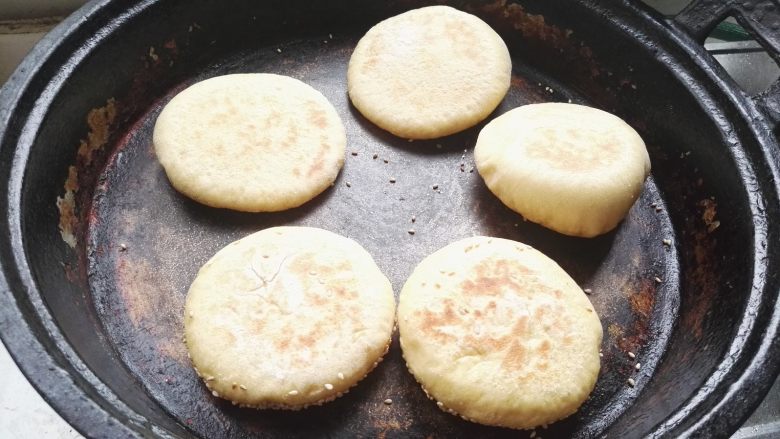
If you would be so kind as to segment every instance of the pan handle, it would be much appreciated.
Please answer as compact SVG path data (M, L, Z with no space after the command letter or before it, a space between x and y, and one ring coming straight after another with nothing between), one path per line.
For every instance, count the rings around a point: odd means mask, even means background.
M720 22L729 16L733 16L742 27L761 45L780 66L780 0L695 0L672 19L697 41L702 44L707 37ZM775 126L780 126L780 78L766 90L752 97L756 104Z

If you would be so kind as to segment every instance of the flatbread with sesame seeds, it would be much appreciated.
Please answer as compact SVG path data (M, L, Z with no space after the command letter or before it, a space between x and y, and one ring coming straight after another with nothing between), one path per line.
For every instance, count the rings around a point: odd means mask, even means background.
M499 35L486 23L477 17L447 6L431 6L409 11L382 21L369 30L358 43L350 59L348 69L348 92L352 102L362 115L380 127L400 137L412 139L427 139L440 137L464 130L483 120L497 107L508 91L511 78L511 60L507 47Z
M560 103L544 103L521 106L494 119L481 130L474 151L475 163L488 188L507 206L529 220L564 234L583 237L593 237L613 230L625 216L640 194L650 170L650 160L643 140L635 130L617 116L598 109L580 105Z
M222 249L201 268L186 297L184 325L186 345L194 368L214 395L242 406L259 408L298 409L332 400L346 392L374 368L388 349L394 325L395 303L391 285L365 250L355 241L321 229L302 227L277 227L261 231L234 242Z
M573 414L587 398L594 387L600 370L599 350L602 338L602 328L595 310L582 290L556 263L532 247L510 240L485 237L472 237L455 242L428 256L416 268L403 287L399 298L398 319L401 348L409 369L429 396L444 410L481 424L521 429L528 429L554 422Z
M153 141L156 154L174 188L183 194L201 203L214 207L254 212L283 210L299 206L322 192L332 184L343 164L346 140L344 127L335 109L321 93L301 81L286 76L259 74L234 74L216 77L194 84L178 94L164 107L155 124Z

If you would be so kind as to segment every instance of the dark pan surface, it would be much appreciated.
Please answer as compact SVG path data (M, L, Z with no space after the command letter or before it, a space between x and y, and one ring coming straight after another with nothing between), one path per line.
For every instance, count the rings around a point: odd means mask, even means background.
M440 411L426 396L405 368L395 334L389 355L372 374L346 395L332 403L298 412L240 409L211 395L190 367L182 339L183 300L199 267L224 245L263 228L281 225L304 225L324 228L358 240L373 256L398 292L416 264L425 256L452 241L472 235L489 235L522 241L546 253L566 269L583 288L588 288L605 330L602 371L595 391L580 412L550 427L543 436L590 436L603 430L629 406L653 372L668 339L679 303L677 254L674 246L663 245L663 239L674 239L664 200L651 176L641 197L618 230L592 240L562 236L533 224L506 208L487 190L473 165L473 146L481 125L454 136L436 140L408 142L377 129L350 105L346 92L346 65L362 30L356 30L226 54L168 91L121 134L98 181L88 225L87 258L91 298L111 346L138 383L180 424L201 437L268 435L280 437L338 436L347 437L471 437L518 435L510 430L477 426ZM348 133L346 164L334 186L301 208L273 214L248 214L210 208L187 199L172 188L154 155L151 136L155 120L165 102L187 85L212 76L239 72L269 72L293 76L322 91L338 110ZM584 97L530 68L520 59L515 58L511 92L492 117L522 104L550 101L588 103ZM635 389L626 384L630 376L638 383ZM633 368L636 362L643 363L640 373Z

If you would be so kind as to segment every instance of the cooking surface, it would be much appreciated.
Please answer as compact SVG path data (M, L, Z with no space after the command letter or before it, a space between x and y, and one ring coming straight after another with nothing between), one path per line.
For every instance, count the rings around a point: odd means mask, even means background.
M651 374L671 328L671 309L677 304L675 251L662 243L661 236L671 236L671 225L665 210L658 211L651 204L662 204L652 178L626 221L614 232L595 239L568 238L522 220L487 191L473 166L472 150L480 125L459 135L436 140L408 142L379 130L350 107L346 93L346 65L360 31L347 36L322 37L235 54L214 63L187 84L217 74L266 71L294 76L321 91L336 106L348 133L346 165L332 188L302 207L281 213L249 214L210 208L191 201L173 191L153 153L151 134L157 114L170 96L188 84L178 86L146 112L119 144L99 181L90 223L88 249L90 284L97 311L115 349L142 386L182 424L207 438L228 430L237 436L262 431L289 436L336 433L348 436L356 434L467 437L489 434L516 435L512 431L476 426L440 411L407 372L395 335L389 354L379 367L346 396L323 406L296 413L237 409L210 394L189 365L181 338L183 299L199 267L221 247L258 229L285 224L321 227L358 240L375 258L398 292L418 261L445 244L474 234L509 238L528 243L558 261L582 286L593 289L591 299L606 329L602 372L594 394L574 418L551 427L549 434L571 434L572 425L595 431L622 411ZM514 60L513 87L496 115L522 104L552 100L580 102L580 98L523 66L522 60ZM629 376L637 381L637 389L627 386ZM638 374L633 367L638 360L644 365ZM636 361L626 356L629 351L638 354ZM392 405L382 404L387 397L394 401Z

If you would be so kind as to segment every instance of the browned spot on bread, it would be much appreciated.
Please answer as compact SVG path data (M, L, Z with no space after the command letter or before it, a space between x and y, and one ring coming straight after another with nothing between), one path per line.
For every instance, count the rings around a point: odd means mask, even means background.
M272 127L278 126L282 120L282 116L280 112L276 110L272 110L268 116L264 120L263 124L263 128L268 129Z
M235 344L236 340L237 340L234 334L230 331L226 329L222 328L217 328L216 331L219 335L224 341L224 343L228 345L232 345Z
M538 349L539 354L545 357L550 354L551 348L551 344L549 340L545 339L546 340L543 340Z
M330 147L323 135L321 139L320 147L316 155L312 161L312 164L307 172L307 176L310 177L323 170L324 166L324 158Z
M325 111L314 101L309 100L304 103L307 109L308 118L309 122L322 129L326 128L328 125L327 115Z
M285 339L277 340L274 343L276 348L280 351L285 351L289 348L291 340L288 338L283 338Z
M501 368L505 370L520 369L526 364L526 349L521 344L514 340L510 345L508 350L501 364Z
M477 265L474 270L476 277L474 280L469 279L462 282L460 286L466 296L472 295L473 296L486 295L493 296L501 294L505 289L510 289L517 293L522 292L525 281L523 278L531 272L528 268L518 262L501 259L492 261L490 260L484 261Z
M449 299L444 299L444 310L440 312L433 312L429 310L422 310L423 317L421 327L421 331L441 341L455 340L455 337L444 332L440 328L444 326L450 326L457 325L461 320L453 308L453 302Z

